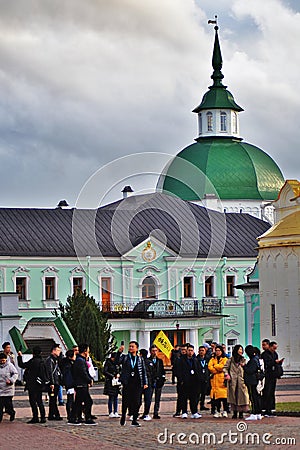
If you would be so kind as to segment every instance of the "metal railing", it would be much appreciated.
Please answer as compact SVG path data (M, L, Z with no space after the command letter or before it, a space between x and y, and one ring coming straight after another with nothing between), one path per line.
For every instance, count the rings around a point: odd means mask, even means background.
M221 299L209 297L210 298L196 299L184 299L176 301L165 299L144 299L138 302L126 301L112 304L109 311L104 311L112 318L122 318L135 317L139 318L184 317L199 317L213 314L221 314Z

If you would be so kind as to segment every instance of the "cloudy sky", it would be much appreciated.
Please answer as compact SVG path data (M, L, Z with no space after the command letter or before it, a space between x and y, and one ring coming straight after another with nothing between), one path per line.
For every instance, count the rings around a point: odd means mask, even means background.
M158 155L153 164L138 158L141 175L139 185L153 185L155 175L148 176L149 172L158 173L163 166L165 154L173 155L192 142L197 134L197 118L191 111L198 105L210 82L214 30L206 21L218 14L223 64L224 83L245 111L240 114L240 132L245 140L262 148L274 158L287 178L300 178L300 128L298 122L300 107L299 71L300 67L300 6L298 0L217 0L42 0L0 0L0 206L31 206L54 207L60 199L66 199L73 206L86 181L105 164L113 174L111 183L121 185L134 183L127 174L126 167L119 158L138 153L154 152Z

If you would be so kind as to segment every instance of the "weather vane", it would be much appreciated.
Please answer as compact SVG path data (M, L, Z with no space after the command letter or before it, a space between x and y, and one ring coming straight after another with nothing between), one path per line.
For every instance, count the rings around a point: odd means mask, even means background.
M215 24L217 28L217 15L215 15L215 19L213 20L208 20L208 24Z

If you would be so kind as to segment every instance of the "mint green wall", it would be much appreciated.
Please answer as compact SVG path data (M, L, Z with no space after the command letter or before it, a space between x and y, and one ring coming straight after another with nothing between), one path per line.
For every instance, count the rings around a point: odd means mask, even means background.
M116 339L117 344L117 348L121 345L121 341L123 340L125 344L125 349L126 349L129 343L130 339L130 332L127 330L123 331L116 331L112 333L113 335Z
M225 334L233 330L240 334L239 341L242 345L246 345L244 309L244 293L240 290L236 290L237 304L225 305L225 284L224 277L228 268L236 267L236 284L245 283L245 270L250 266L254 265L254 259L231 259L211 260L199 259L195 261L181 259L176 262L164 259L169 255L165 252L150 264L137 259L122 260L117 258L104 260L91 258L88 266L87 260L83 260L84 268L90 275L90 283L84 272L74 273L74 276L82 276L86 278L86 291L100 302L99 277L104 276L112 277L113 289L113 304L123 303L123 290L127 281L130 285L124 296L134 303L140 300L140 290L139 285L142 279L147 275L147 270L142 270L148 266L155 266L159 271L151 271L160 285L160 298L182 301L183 290L181 280L185 274L194 276L196 298L201 300L203 296L203 271L209 267L213 267L216 282L214 295L222 300L223 314L231 316L221 320L220 341L226 341ZM21 325L25 326L27 320L33 317L46 317L51 315L51 308L45 309L43 305L43 291L42 284L43 270L50 266L55 268L58 280L58 299L64 304L68 296L72 294L71 278L73 269L80 266L79 261L75 258L65 258L57 259L46 258L10 259L2 258L0 262L0 274L1 290L9 292L14 290L13 278L15 275L14 271L21 266L29 270L30 284L29 290L30 296L29 309L19 309L22 316ZM122 266L129 267L134 279L125 281L122 277ZM169 293L166 289L168 285L168 277L176 277L178 285L171 288ZM129 342L129 330L124 330L124 334L116 334L118 341L124 340ZM259 317L255 316L257 320L254 330L255 336L259 341ZM203 342L203 330L199 330L199 343ZM144 245L134 251L139 254ZM191 273L185 270L192 267ZM168 274L169 267L173 271ZM21 271L18 276L24 276Z

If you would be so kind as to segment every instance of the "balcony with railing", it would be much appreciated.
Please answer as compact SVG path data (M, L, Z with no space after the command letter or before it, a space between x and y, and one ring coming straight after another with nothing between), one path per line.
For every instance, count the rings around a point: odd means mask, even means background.
M202 317L221 314L221 299L204 297L203 299L184 300L176 302L168 299L146 299L139 302L130 302L116 303L111 306L110 311L106 311L109 318L117 319L118 318L141 318L145 319L162 318L175 318Z

